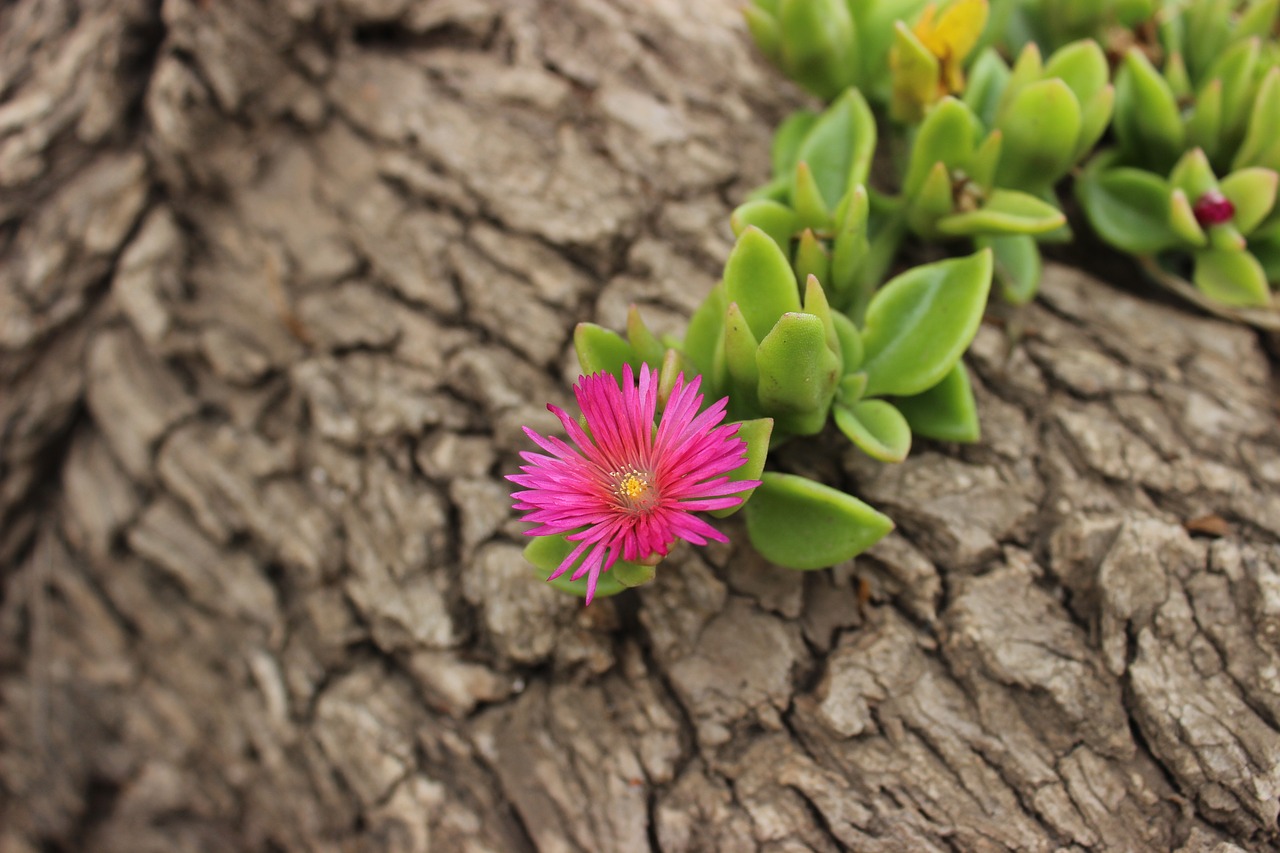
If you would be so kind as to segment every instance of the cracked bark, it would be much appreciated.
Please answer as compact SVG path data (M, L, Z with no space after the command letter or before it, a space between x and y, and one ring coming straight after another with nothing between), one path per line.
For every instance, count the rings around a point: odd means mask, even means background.
M1280 785L1280 457L1272 368L1253 333L1135 297L1062 266L1051 266L1018 345L987 325L971 353L985 438L975 447L924 444L903 466L876 466L832 440L782 452L779 463L849 487L900 520L899 530L860 560L819 574L775 571L740 545L678 551L648 588L586 609L530 579L500 474L514 468L523 424L555 429L542 404L567 399L572 322L590 317L616 327L634 300L662 331L675 331L714 280L728 249L727 210L766 171L768 132L795 99L749 49L732 4L359 0L285 3L18 0L0 13L0 567L0 850L463 850L1261 850L1276 846Z

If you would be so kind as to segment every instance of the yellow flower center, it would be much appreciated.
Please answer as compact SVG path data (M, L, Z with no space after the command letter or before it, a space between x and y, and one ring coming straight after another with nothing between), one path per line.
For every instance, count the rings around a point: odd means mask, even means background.
M622 508L634 513L649 511L657 502L657 494L650 481L650 475L635 468L630 466L609 473L613 483L613 493L618 498Z

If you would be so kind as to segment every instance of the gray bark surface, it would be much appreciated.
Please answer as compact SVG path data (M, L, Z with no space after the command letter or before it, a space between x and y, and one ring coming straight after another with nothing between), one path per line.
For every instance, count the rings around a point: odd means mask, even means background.
M734 545L676 551L649 587L585 608L532 579L501 474L515 470L524 424L555 430L544 403L569 401L572 323L590 318L616 328L633 300L660 331L674 331L712 285L730 246L727 211L766 174L769 133L796 98L753 54L732 3L604 0L204 0L18 0L0 16L0 851L430 850L449 851L1237 851L1275 848L1280 797L1280 453L1273 371L1253 332L1131 296L1066 267L1052 266L1016 345L996 324L983 327L971 356L985 438L973 448L925 443L902 466L875 465L832 438L779 453L779 464L852 490L897 519L899 530L856 562L812 574L770 568L729 521Z

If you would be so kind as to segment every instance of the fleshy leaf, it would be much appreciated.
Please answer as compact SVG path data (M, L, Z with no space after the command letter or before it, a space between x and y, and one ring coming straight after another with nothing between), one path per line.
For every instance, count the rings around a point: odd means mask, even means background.
M765 413L780 415L790 413L804 414L821 412L824 417L841 372L841 361L827 344L827 330L822 320L811 313L786 313L761 342L755 354L759 371L759 398Z
M642 361L635 348L617 333L593 323L580 323L575 327L574 338L575 348L583 375L589 375L599 372L609 373L620 379L624 363L638 370Z
M1235 207L1233 221L1242 234L1248 235L1265 219L1275 205L1279 175L1270 169L1254 167L1236 170L1220 182L1220 191Z
M1141 51L1136 47L1129 50L1116 77L1116 97L1114 127L1127 161L1142 164L1152 172L1166 173L1183 149L1184 133L1180 112L1173 94L1165 80Z
M977 248L991 248L994 254L994 274L1001 287L1002 296L1008 302L1015 305L1023 305L1029 303L1037 293L1042 272L1042 262L1039 249L1033 237L1025 235L1008 235L1004 236L980 236L974 239Z
M876 130L874 118L865 100L856 88L851 88L843 94L823 113L802 142L796 159L807 162L828 209L834 209L851 185L865 184L876 145Z
M830 280L831 259L830 255L811 229L805 229L801 236L796 248L793 270L798 281L805 281L811 276L825 282Z
M1003 153L997 175L997 185L1005 187L1034 190L1054 184L1073 165L1076 142L1081 126L1081 111L1076 96L1066 83L1058 79L1047 79L1031 84L1020 91L1001 115L999 127L1004 135Z
M848 560L873 545L894 528L889 518L853 496L796 475L766 472L762 476L763 482L744 510L749 538L756 550L773 563L789 568L803 570L821 569Z
M997 189L990 194L984 204L975 210L946 216L937 221L936 226L939 233L949 236L971 236L979 234L1040 234L1049 232L1063 225L1066 221L1065 216L1060 210L1028 193L1012 190Z
M740 466L729 473L729 478L735 481L760 479L766 461L774 423L772 418L762 418L739 422L738 434L746 443L746 461ZM734 514L744 507L756 490L752 488L735 494L744 501L736 506L709 512L713 517L724 518Z
M568 541L564 535L537 536L524 548L524 558L535 567L540 578L547 579L578 544ZM596 599L616 595L653 577L656 568L618 560L609 571L600 575L594 595ZM588 578L584 577L576 581L570 579L574 571L571 567L563 575L547 582L557 590L581 597L586 598Z
M1184 190L1177 188L1170 194L1169 205L1170 215L1169 224L1173 231L1178 235L1180 239L1193 246L1202 247L1208 245L1208 238L1196 218L1191 204Z
M790 114L782 123L775 132L771 146L771 163L774 176L789 177L797 162L800 145L819 117L818 113L807 110L799 110Z
M711 397L717 397L723 393L727 378L723 363L724 320L728 302L725 293L726 288L723 281L716 285L692 315L683 344L683 352L695 372L703 375L705 392ZM721 369L717 373L717 363Z
M1271 300L1265 273L1256 258L1248 252L1219 249L1207 249L1196 253L1193 279L1196 286L1209 297L1226 305L1245 307L1250 306L1267 306Z
M946 260L914 268L893 279L878 292L868 307L863 335L865 358L861 367L868 375L867 396L917 394L937 384L954 366L975 336L984 311L991 282L993 263L991 251L984 250L967 257Z
M785 253L790 251L791 236L796 232L797 216L791 208L779 202L765 199L759 199L742 204L731 213L730 223L735 237L739 237L749 226L754 226L765 232Z
M901 462L907 457L911 445L912 431L906 419L891 403L878 399L860 401L850 406L837 404L833 408L833 414L836 425L851 442L869 456L883 462Z
M832 319L840 345L840 349L844 374L849 374L859 369L864 357L864 349L861 333L852 320L843 314L837 312L832 314Z
M779 22L782 35L781 46L783 68L793 80L820 98L832 99L853 82L855 59L852 54L855 41L855 25L848 6L843 0L783 0L779 5Z
M1274 67L1268 71L1258 89L1244 138L1232 164L1233 170L1251 166L1259 166L1280 170L1280 68Z
M1177 245L1179 241L1169 224L1170 188L1165 180L1145 170L1127 167L1107 168L1111 156L1103 155L1092 160L1075 183L1076 194L1093 229L1110 245L1135 254L1151 254Z
M859 279L858 274L866 260L869 250L869 244L867 232L869 208L868 194L864 186L858 185L851 189L832 247L830 281L833 299L839 307L844 308L864 297L858 289Z
M796 228L812 228L825 231L830 228L832 217L811 169L804 160L800 160L795 166L791 196L791 202L796 214Z
M666 348L652 332L644 321L637 306L633 304L629 308L627 318L627 338L640 359L656 370L660 365Z
M784 312L798 312L801 308L798 287L788 258L773 240L758 228L748 227L738 239L726 263L724 274L726 302L737 302L757 340L764 338Z
M730 303L726 312L724 339L724 352L725 362L734 390L730 402L736 413L740 411L753 412L758 408L757 388L759 383L759 372L756 361L757 340L751 331L737 303Z
M977 441L980 436L980 429L977 408L967 370L963 362L957 362L950 372L936 385L918 395L895 398L894 403L916 435L939 440L969 443Z
M964 163L972 153L978 128L976 118L965 104L957 99L948 97L939 102L921 125L912 147L908 169L903 182L903 193L909 200L918 193L936 164L942 162L948 170Z

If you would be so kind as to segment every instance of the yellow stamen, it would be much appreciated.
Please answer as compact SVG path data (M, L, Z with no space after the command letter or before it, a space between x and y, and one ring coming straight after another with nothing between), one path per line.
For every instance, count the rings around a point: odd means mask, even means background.
M657 496L651 484L648 474L631 467L629 467L609 473L614 483L613 492L625 509L634 512L642 512L654 507Z

